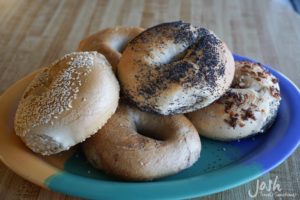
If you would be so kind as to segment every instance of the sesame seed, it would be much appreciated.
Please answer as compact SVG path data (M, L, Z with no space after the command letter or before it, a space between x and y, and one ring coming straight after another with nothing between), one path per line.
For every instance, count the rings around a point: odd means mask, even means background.
M80 88L79 80L74 79L77 72L80 79L83 70L86 75L90 72L94 62L94 56L96 52L77 52L75 53L68 54L56 61L39 73L29 85L25 91L18 108L15 126L18 133L25 135L31 129L24 130L23 127L29 127L33 128L45 124L49 123L53 124L52 119L57 119L60 114L72 107L72 101L76 98ZM47 90L38 93L36 92L39 87L47 88ZM65 63L65 65L61 66L60 63ZM52 75L55 71L55 76Z

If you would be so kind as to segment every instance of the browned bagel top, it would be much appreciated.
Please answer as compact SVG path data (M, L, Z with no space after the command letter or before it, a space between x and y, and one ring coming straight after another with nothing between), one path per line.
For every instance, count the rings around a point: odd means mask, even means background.
M83 146L84 151L89 161L97 168L103 169L107 172L127 180L145 180L157 178L176 173L181 170L191 166L198 158L200 154L201 145L198 133L191 123L183 115L169 116L163 116L139 111L139 110L121 103L116 112L104 127L95 135L86 141Z

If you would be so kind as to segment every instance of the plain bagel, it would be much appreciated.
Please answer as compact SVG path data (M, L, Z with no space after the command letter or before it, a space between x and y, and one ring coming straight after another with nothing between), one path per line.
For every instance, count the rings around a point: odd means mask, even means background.
M179 21L179 22L164 23L153 27L146 30L129 42L124 51L118 66L118 75L123 94L134 104L142 110L166 115L190 112L199 109L208 105L220 97L229 87L232 81L234 74L234 61L231 53L224 42L223 42L212 32L204 28L196 28L190 24Z
M149 113L142 112L135 108L120 104L115 114L109 120L105 126L83 144L83 149L88 160L93 166L125 180L132 180L136 181L149 180L162 177L176 173L189 167L198 160L200 154L201 146L200 139L197 131L187 118L182 115L170 116L171 117L157 115Z
M123 27L119 26L121 27L107 28L96 33L82 40L79 45L78 48L79 51L96 51L104 55L113 67L113 71L116 73L118 64L121 56L121 54L128 42L130 41L136 36L144 30L145 29L143 29L139 27Z
M205 136L209 138L221 140L234 140L246 137L258 133L263 132L273 124L280 104L280 94L278 81L273 75L261 66L261 64L244 61L245 62L236 62L236 71L232 86L219 100L209 106L194 112L187 114L188 117L196 127L200 135Z
M16 134L20 137L30 149L43 155L50 155L65 150L78 143L83 141L88 137L97 132L98 129L102 127L115 111L117 107L119 98L119 85L110 65L107 61L104 56L96 52L78 52L66 55L41 71L28 86L23 95L20 101L16 112L14 125Z

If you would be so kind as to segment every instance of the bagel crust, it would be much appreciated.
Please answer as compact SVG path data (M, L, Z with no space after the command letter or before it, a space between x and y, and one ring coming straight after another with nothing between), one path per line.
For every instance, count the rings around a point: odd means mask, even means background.
M220 97L229 87L232 81L234 74L234 62L233 57L226 45L212 32L204 28L197 28L187 23L179 22L164 23L148 29L143 32L136 37L126 46L118 66L118 75L122 88L123 94L134 104L143 111L153 112L165 115L185 113L193 111L208 105Z
M110 118L105 126L83 144L83 149L88 160L94 167L101 169L110 174L126 180L137 181L150 180L174 174L193 165L198 159L200 155L201 145L199 136L197 131L187 118L182 115L171 116L169 117L142 112L135 108L120 104L115 114Z
M83 141L88 137L97 132L98 129L102 127L115 111L118 105L119 93L119 87L118 82L109 64L103 55L96 52L78 52L66 55L49 66L42 69L28 86L23 95L20 101L16 112L14 125L16 134L20 137L30 149L43 155L48 155L60 152L68 149L72 146Z
M116 73L118 64L121 57L121 54L125 47L128 43L130 41L145 29L138 27L126 27L118 26L120 27L107 28L87 37L79 42L78 51L96 51L104 55L112 66L115 73Z
M276 117L280 102L280 90L278 80L258 63L244 62L236 62L236 73L231 87L222 97L212 104L207 107L191 113L187 113L187 117L190 119L197 129L200 135L210 138L220 140L234 140L243 138L255 134L263 132L272 125Z

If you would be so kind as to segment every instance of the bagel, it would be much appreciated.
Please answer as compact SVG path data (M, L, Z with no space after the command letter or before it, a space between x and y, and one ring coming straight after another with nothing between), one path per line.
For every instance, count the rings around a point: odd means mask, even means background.
M196 162L200 155L201 145L199 135L194 127L187 118L182 115L172 116L169 117L142 112L135 108L120 104L116 112L102 129L96 134L83 143L83 150L89 162L95 167L125 180L137 181L150 180L173 174L189 167Z
M280 90L278 82L275 76L274 76L258 63L253 63L245 61L235 63L236 68L235 76L231 88L219 99L214 103L200 110L187 114L187 116L196 127L200 135L210 138L220 140L234 140L243 138L258 133L263 132L271 126L275 119L280 103Z
M212 32L204 28L197 28L187 23L179 22L164 23L153 27L146 30L129 42L124 51L118 66L118 76L124 96L132 103L142 110L166 115L186 113L199 109L208 105L220 97L229 87L232 81L234 74L234 61L231 53L224 42L223 42Z
M45 155L54 154L68 149L72 146L83 141L88 137L97 132L98 129L102 127L115 111L118 105L119 93L119 85L110 65L107 61L104 56L96 52L78 52L66 55L41 71L28 86L22 96L17 109L14 123L15 131L32 151Z
M100 31L80 41L78 48L79 51L96 51L104 55L113 67L113 70L116 74L117 68L117 66L121 56L121 53L124 49L128 42L134 38L136 36L143 31L143 29L139 27L116 27L112 28L108 28Z

